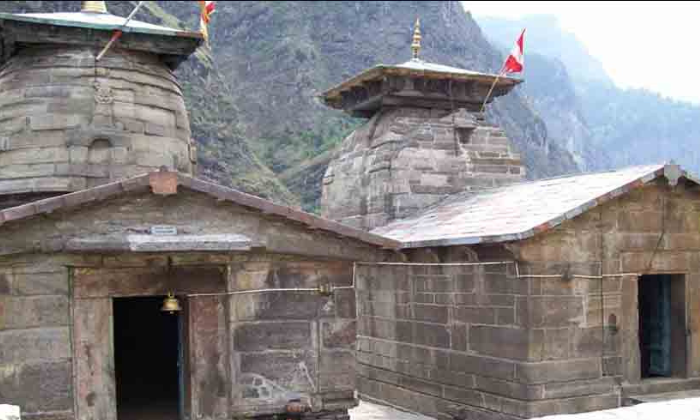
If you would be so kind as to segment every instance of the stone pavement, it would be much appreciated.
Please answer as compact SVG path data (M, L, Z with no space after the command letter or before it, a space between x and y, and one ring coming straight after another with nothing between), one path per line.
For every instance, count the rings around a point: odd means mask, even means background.
M433 420L432 418L424 416L408 413L385 406L363 401L361 401L358 407L350 410L350 416L351 420Z
M573 415L562 415L542 417L540 420L659 420L663 419L672 420L700 420L700 398L689 398L685 399L678 399L667 401L646 403L633 406Z
M0 404L0 420L20 420L20 408L16 406L4 404Z
M578 414L541 417L539 420L664 420L700 420L700 398L685 398L666 401L646 403L628 407ZM384 406L362 401L359 406L350 411L351 420L433 420L432 418L408 413Z

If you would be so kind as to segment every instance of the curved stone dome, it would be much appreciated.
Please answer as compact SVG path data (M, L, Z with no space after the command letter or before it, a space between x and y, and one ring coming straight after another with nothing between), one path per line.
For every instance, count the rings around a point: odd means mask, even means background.
M37 196L42 194L70 192L165 167L187 173L193 173L194 155L188 118L181 90L171 70L156 54L113 48L99 63L94 60L97 48L86 46L51 45L21 48L0 70L0 195L16 194Z

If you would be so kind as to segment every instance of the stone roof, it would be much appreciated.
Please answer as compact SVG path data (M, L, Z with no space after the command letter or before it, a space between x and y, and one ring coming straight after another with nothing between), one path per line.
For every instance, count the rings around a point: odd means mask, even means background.
M93 47L98 50L108 43L114 31L121 28L126 18L106 13L79 13L41 13L19 14L0 13L0 66L4 64L14 55L18 48L27 45L83 45ZM120 48L142 51L159 55L173 70L203 43L203 35L199 32L181 30L132 20L123 30L124 35L120 38L118 44Z
M422 211L416 216L396 221L371 232L402 242L402 248L503 242L521 240L548 230L601 204L646 184L664 175L674 184L680 176L700 184L698 179L673 164L667 165L655 165L631 167L615 171L569 176L516 184L482 191L463 193L449 197L437 204Z
M495 77L495 75L458 68L434 63L429 62L418 59L414 59L395 66L396 67L422 72L436 72L456 75L475 76ZM518 79L510 79L514 80ZM509 79L511 78L504 78Z
M37 23L42 23L54 25L76 27L111 31L121 27L124 23L126 18L108 13L95 13L77 12L75 13L36 13L18 14L0 13L0 19ZM178 29L131 20L122 32L131 32L175 36L182 36L198 38L202 37L201 32L185 31Z
M244 193L240 191L176 172L161 171L148 173L131 178L115 182L6 209L0 211L0 227L5 224L56 211L73 209L85 204L102 201L133 191L150 191L154 194L163 195L176 194L179 187L207 194L221 201L226 201L257 210L263 213L282 217L290 221L300 223L311 229L317 229L385 248L398 248L401 244L394 240L353 228L289 207L275 204L267 200ZM199 237L191 240L205 243L202 247L220 248L225 247L247 246L245 238L223 238ZM135 247L148 248L163 246L172 248L172 244L144 244L137 238L132 238L122 246L125 250ZM75 244L77 249L90 244Z
M329 89L320 95L329 106L334 106L342 92L348 91L355 87L361 86L365 83L380 80L387 76L399 76L422 77L428 79L437 79L467 81L472 81L490 86L498 76L494 74L477 72L428 62L418 59L395 65L385 65L381 64L371 68ZM523 82L523 80L509 77L500 77L495 87L499 88L511 88Z

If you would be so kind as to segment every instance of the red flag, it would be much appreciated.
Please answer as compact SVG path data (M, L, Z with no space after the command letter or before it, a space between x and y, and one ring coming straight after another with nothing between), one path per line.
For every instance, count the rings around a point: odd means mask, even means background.
M200 8L201 12L200 19L200 30L206 40L208 40L208 25L211 19L211 15L215 12L215 1L209 1L199 0Z
M503 66L502 73L517 73L522 72L524 64L524 36L525 30L524 28L516 42L516 44L510 54L507 58Z

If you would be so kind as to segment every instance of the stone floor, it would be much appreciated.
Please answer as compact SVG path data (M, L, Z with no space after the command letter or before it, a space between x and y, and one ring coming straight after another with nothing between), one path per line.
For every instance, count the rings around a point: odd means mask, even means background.
M351 420L434 420L430 417L423 416L405 412L388 407L364 401L361 401L358 407L350 410L350 414Z
M660 399L672 397L673 398L682 398L657 402L650 402L622 408L570 415L547 416L539 419L542 420L664 420L700 420L700 398L686 398L691 394L675 393L676 395L667 394L664 398L660 393L658 397Z
M388 407L367 402L361 402L359 406L350 411L351 420L432 420L432 418L411 414ZM141 406L137 408L123 407L119 414L119 420L175 420L177 417L176 407L171 404L164 404L152 403L145 409Z
M550 416L539 418L539 420L676 420L700 420L700 391L687 391L677 393L659 394L649 397L648 401L654 401L627 407L579 414ZM359 406L351 411L351 420L435 420L432 418L403 412L392 408L366 402L361 402Z

